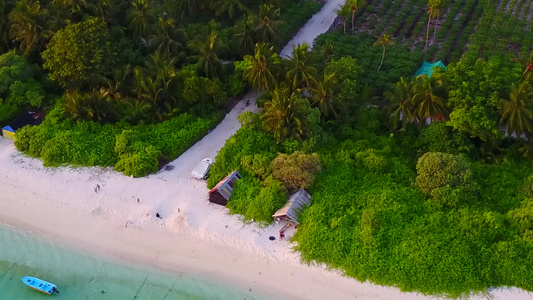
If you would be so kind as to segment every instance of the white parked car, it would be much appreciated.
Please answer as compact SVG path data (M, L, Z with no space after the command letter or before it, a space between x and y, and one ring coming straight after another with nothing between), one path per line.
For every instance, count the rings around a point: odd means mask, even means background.
M210 168L213 162L211 158L204 158L197 164L191 173L191 177L198 179L206 179Z

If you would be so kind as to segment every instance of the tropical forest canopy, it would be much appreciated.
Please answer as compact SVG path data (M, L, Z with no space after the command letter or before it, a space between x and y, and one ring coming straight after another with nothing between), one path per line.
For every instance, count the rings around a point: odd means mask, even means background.
M533 35L531 31L533 3L523 0L484 1L470 0L348 0L336 9L338 28L320 36L313 45L294 45L291 57L279 57L279 49L321 5L311 1L168 0L155 2L139 0L129 3L90 1L4 1L0 45L4 53L0 58L0 122L8 122L23 109L41 109L47 113L43 124L18 130L16 146L30 156L41 158L46 165L88 165L111 166L127 175L142 176L158 170L162 164L177 157L219 121L233 99L250 88L259 93L259 114L245 113L238 117L243 127L228 140L215 159L208 182L209 188L235 169L244 177L235 183L233 195L228 204L231 213L241 214L244 220L270 225L273 213L284 205L289 194L303 187L312 195L310 207L303 211L294 240L304 262L324 262L352 277L425 294L458 297L486 291L490 287L514 286L533 291L533 203ZM432 75L412 76L424 61L443 60L447 68L436 69Z
M525 20L531 24L530 5L527 1L503 1L498 11L496 1L348 1L336 11L340 21L337 30L320 36L311 51L307 45L294 46L292 59L281 60L267 47L258 45L254 55L244 57L244 79L262 95L258 102L262 109L258 114L247 113L240 116L242 127L226 144L215 160L208 186L213 186L230 171L238 169L244 177L236 185L228 206L232 213L242 214L245 220L268 224L272 222L272 214L284 204L284 199L299 188L306 188L312 196L311 206L304 211L293 239L305 262L324 262L356 278L425 294L458 297L486 291L492 287L514 286L533 291L533 272L526 266L533 265L533 197L532 189L533 81L533 36ZM424 60L432 62L439 59L445 62L447 69L436 69L432 75L413 76Z
M25 110L39 110L47 113L44 121L40 126L28 127L17 132L17 147L29 155L42 158L46 166L66 164L88 166L111 166L127 175L142 176L157 171L160 166L178 156L216 124L231 105L234 98L239 96L248 88L241 72L234 67L246 55L253 54L256 43L267 43L278 51L309 17L320 8L320 4L310 1L269 1L173 0L163 1L139 0L131 1L41 1L2 1L2 24L0 28L0 47L4 54L0 56L1 87L0 110L0 125L5 125Z

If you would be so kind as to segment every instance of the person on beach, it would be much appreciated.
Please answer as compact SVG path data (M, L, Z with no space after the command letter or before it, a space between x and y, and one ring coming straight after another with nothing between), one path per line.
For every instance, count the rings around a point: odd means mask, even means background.
M159 212L157 214L156 212L156 217L162 219L162 218Z
M98 183L97 186L97 190L100 191L100 187Z

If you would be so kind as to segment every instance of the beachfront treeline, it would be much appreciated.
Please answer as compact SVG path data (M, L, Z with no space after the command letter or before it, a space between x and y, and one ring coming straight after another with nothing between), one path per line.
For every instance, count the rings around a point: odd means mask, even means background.
M305 263L323 262L358 279L438 296L463 297L495 287L514 286L533 291L533 271L526 266L533 265L533 151L533 53L516 52L511 43L495 52L479 45L479 37L473 34L471 45L462 55L431 75L413 76L422 62L435 54L421 47L410 47L386 32L375 35L356 26L351 30L351 9L358 1L347 1L346 31L341 21L338 31L320 35L311 51L304 45L296 46L286 68L267 48L258 46L254 55L245 57L244 78L262 94L259 114L241 114L242 128L228 141L215 160L208 186L212 186L232 170L238 169L244 178L237 182L228 206L232 213L242 214L245 220L271 223L273 212L285 203L279 199L303 186L312 194L311 206L304 211L293 240ZM429 1L423 8L443 9L437 1ZM375 9L362 5L354 11L356 25L358 11ZM288 168L279 174L279 160ZM429 12L430 22L438 17ZM429 35L429 48L434 46Z
M29 155L42 158L46 167L66 164L80 166L111 166L127 175L144 176L156 171L167 162L174 159L215 125L247 87L240 71L235 68L244 55L253 54L256 43L269 43L277 52L320 6L318 2L297 0L280 2L272 1L153 1L149 0L121 1L2 1L3 24L0 28L0 49L5 53L0 56L0 125L5 125L25 110L41 111L47 114L42 125L18 130L17 148Z
M427 294L458 297L500 286L515 286L533 291L533 219L532 126L533 92L533 57L528 39L516 36L533 36L528 28L504 10L495 13L491 1L349 1L339 8L339 30L320 36L311 52L307 45L295 45L291 59L278 57L280 42L263 40L303 11L311 12L314 4L292 1L285 6L254 9L250 14L234 9L240 17L217 13L213 6L190 0L196 8L154 17L195 24L178 28L204 33L187 41L182 51L164 54L170 42L152 51L149 46L158 45L148 32L159 27L141 25L143 5L131 4L117 31L108 16L82 17L59 29L70 32L43 39L42 55L7 53L14 65L29 62L38 69L5 85L3 100L20 93L21 86L26 86L25 97L11 98L43 104L49 113L42 125L23 129L16 147L41 158L48 164L112 165L128 174L143 175L157 168L156 159L175 157L217 121L223 109L226 95L237 95L248 86L261 93L259 114L246 113L238 117L243 126L220 151L210 172L209 187L237 168L244 178L236 182L228 207L232 213L242 214L245 220L268 224L274 211L284 205L288 194L303 186L310 192L312 205L304 211L294 240L305 262L324 262L356 278ZM107 69L103 53L128 56L127 62L139 58L140 64L113 70L112 93L105 97L106 85L97 85L99 70L64 67L62 62L78 57L62 51L61 44L76 45L78 40L99 47L86 54L102 59L96 66ZM440 52L449 68L437 70L430 76L412 76L424 60L431 60ZM246 51L215 50L226 35L211 34L240 27L243 31L234 35ZM505 21L513 34L487 30ZM4 65L6 74L18 74L20 68ZM85 39L79 28L91 31L97 38ZM109 33L89 29L104 22ZM129 116L126 99L136 99ZM235 64L221 63L233 55L237 55ZM48 97L32 97L40 87ZM60 147L42 146L55 138ZM118 107L115 115L99 107ZM462 22L453 21L463 6ZM477 32L471 25L482 19ZM270 29L259 26L267 19ZM221 25L208 22L214 17Z

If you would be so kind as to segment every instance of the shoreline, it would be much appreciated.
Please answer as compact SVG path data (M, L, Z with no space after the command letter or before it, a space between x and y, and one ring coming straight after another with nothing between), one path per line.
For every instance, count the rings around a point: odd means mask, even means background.
M208 203L206 182L191 179L189 174L198 161L206 157L214 158L224 144L240 127L237 116L248 109L254 112L256 95L252 91L244 96L215 128L170 164L175 168L140 178L129 178L108 168L75 168L69 167L45 168L40 160L30 158L17 151L12 143L0 137L0 221L21 230L26 230L87 254L109 258L123 264L130 264L171 273L198 276L229 284L237 288L285 299L345 299L394 300L439 299L415 293L406 293L392 287L384 287L342 276L340 271L330 270L323 265L309 266L301 263L299 254L292 251L293 245L286 241L270 241L268 236L276 236L283 224L273 224L265 228L253 224L244 224L239 216L228 214L228 208ZM310 46L317 35L327 30L335 17L333 11L343 0L329 0L297 33L281 52L282 57L290 55L293 44L307 42ZM485 294L493 299L533 300L533 295L517 288L494 290ZM469 299L488 299L479 294ZM252 101L249 107L244 104L246 100ZM288 230L287 240L293 233Z
M268 295L285 299L323 299L331 297L338 299L360 298L366 294L365 289L359 290L358 285L366 285L319 267L311 267L299 263L298 255L290 250L292 246L284 241L268 241L286 252L280 254L277 261L267 256L275 257L277 251L270 253L266 250L263 256L257 255L253 245L243 246L221 243L213 239L197 237L194 229L173 232L155 220L140 228L131 226L126 227L115 219L103 214L93 215L78 205L57 203L55 199L60 198L23 185L9 184L9 180L16 180L7 174L0 182L0 208L0 221L21 230L28 230L35 234L40 235L82 252L117 260L122 264L132 264L175 274L183 273L224 282L240 288L259 292L259 296ZM69 175L73 170L65 168L47 178L54 180L57 173ZM405 299L413 299L413 295L393 291ZM8 174L28 175L23 169L16 173L9 169ZM245 226L241 224L242 230L250 232L251 226ZM6 166L6 161L0 159L0 166ZM27 158L33 164L39 162L33 159ZM387 296L372 299L391 299ZM5 158L5 150L0 157ZM116 174L128 180L124 175ZM244 245L247 241L238 241ZM383 287L373 286L379 290ZM37 171L43 174L47 172Z
M274 224L262 229L254 224L244 224L238 216L228 214L228 208L208 203L205 182L179 177L177 173L188 174L190 169L178 167L183 160L189 160L187 155L198 152L192 148L171 164L176 165L173 171L154 174L144 178L133 179L116 172L95 167L74 169L70 167L52 169L43 167L41 161L27 157L17 151L12 143L1 138L0 146L0 221L21 230L28 230L38 235L44 236L76 250L117 261L121 264L130 264L173 274L184 274L213 280L244 290L251 290L259 296L270 296L283 299L406 299L437 299L412 292L406 293L392 287L384 287L342 276L339 271L329 270L323 266L310 266L300 263L299 254L292 251L293 245L286 241L270 241L268 237L276 234L282 224ZM491 291L492 299L533 299L533 294L514 288ZM96 184L102 186L99 193L93 192ZM469 299L488 299L479 294ZM162 213L162 220L155 217L155 211ZM140 204L136 200L136 195L140 196Z

